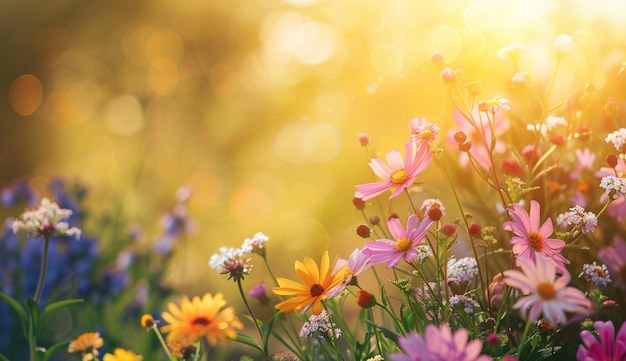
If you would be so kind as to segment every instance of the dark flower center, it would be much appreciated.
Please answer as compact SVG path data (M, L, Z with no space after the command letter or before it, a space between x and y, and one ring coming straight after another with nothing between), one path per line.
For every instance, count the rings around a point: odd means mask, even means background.
M314 284L310 289L310 293L312 297L316 297L324 293L324 288L319 284Z
M544 249L545 244L545 240L543 236L538 232L537 231L533 231L528 234L527 239L529 243L529 246L535 250L535 251L539 252Z
M538 284L536 289L537 293L542 300L545 301L552 300L556 298L556 290L555 290L553 285L549 283L544 283L543 283Z
M210 324L211 322L211 320L209 318L205 317L196 317L196 318L192 320L191 324L194 325L198 325L205 326Z

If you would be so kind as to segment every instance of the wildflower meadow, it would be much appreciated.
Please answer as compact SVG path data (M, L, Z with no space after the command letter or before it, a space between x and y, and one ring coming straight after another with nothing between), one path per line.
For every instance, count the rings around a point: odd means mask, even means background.
M0 234L0 361L531 361L532 360L626 361L626 44L622 33L610 30L612 19L609 5L590 21L591 7L574 1L571 19L562 19L568 2L511 3L551 31L533 31L528 16L515 27L514 12L488 1L434 6L429 18L425 9L405 1L367 1L367 6L378 9L357 20L330 1L258 1L257 6L274 11L258 26L261 40L271 51L250 59L233 83L224 83L227 66L213 67L207 78L217 96L223 100L237 82L250 98L237 106L223 104L225 110L204 109L211 122L190 126L189 141L179 143L184 157L151 167L151 159L170 143L125 143L95 137L113 151L88 158L122 163L127 151L136 154L130 176L116 168L107 168L105 183L79 168L76 176L5 176L1 185L2 214L7 216ZM317 142L308 157L318 159L337 144L332 137L296 139L295 127L266 129L255 106L254 87L270 81L270 69L255 81L250 80L251 69L262 69L261 57L288 71L287 60L275 60L290 54L304 70L321 72L320 79L339 77L340 70L372 63L379 76L360 83L359 92L347 86L341 91L353 94L340 109L359 116L344 119L350 125L337 154L310 167L296 160L298 146ZM146 42L146 56L163 51L146 72L155 99L124 97L128 102L116 116L126 120L114 124L121 138L134 120L123 116L144 105L158 119L175 119L185 103L157 103L169 97L201 103L202 80L195 79L196 63L171 64L172 50L163 44L177 37L170 33ZM211 160L223 166L214 173L194 171L188 182L173 186L170 180L185 173L185 164L206 160L192 155L205 151L195 133L223 132L223 138L213 138ZM144 139L176 137L177 129L186 126L165 120L146 131ZM257 120L245 123L246 134L226 124L234 113L251 112ZM401 36L392 19L439 24L434 30L427 24ZM376 35L388 39L365 52L349 39ZM391 103L384 113L346 110L369 102ZM314 223L302 221L306 204L325 203ZM299 35L315 42L309 53L298 46L288 29L303 32ZM14 113L35 118L13 92L9 95ZM276 167L260 161L270 152L283 153ZM463 54L456 42L482 45L482 50ZM248 32L252 11L237 15L238 24ZM307 88L320 90L320 83L295 90L293 97L308 97ZM328 16L328 23L344 30L329 30L312 19ZM181 50L202 36L185 32ZM453 32L442 26L462 17L464 25ZM314 67L343 57L351 59L327 69ZM273 204L255 183L275 189ZM278 140L272 145L255 139L271 132ZM325 104L317 119L337 117ZM288 89L297 82L295 71L281 84ZM175 75L188 94L166 81ZM285 163L296 175L288 179L280 172ZM210 42L215 54L231 45ZM392 13L373 30L379 14ZM429 45L412 40L428 33ZM195 44L196 62L206 50ZM319 105L338 93L328 93L317 100ZM259 216L273 207L280 216ZM210 9L225 16L225 6ZM257 141L258 154L246 146ZM232 189L228 203L219 198ZM245 181L247 186L234 191L236 183ZM252 169L267 167L259 177ZM240 159L232 149L245 149Z

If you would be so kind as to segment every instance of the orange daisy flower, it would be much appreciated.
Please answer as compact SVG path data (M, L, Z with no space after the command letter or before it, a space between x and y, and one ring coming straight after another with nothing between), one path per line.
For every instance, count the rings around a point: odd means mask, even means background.
M296 261L295 266L295 271L303 284L284 278L278 278L279 287L274 287L273 292L278 295L289 295L294 297L279 303L274 307L282 312L290 312L296 310L308 310L311 306L313 314L319 314L323 309L322 301L329 298L328 292L343 282L347 275L346 267L345 265L333 273L338 258L330 265L328 253L326 250L323 255L319 267L310 257L305 257L303 262Z
M173 303L168 304L169 312L162 312L162 318L169 324L161 327L161 332L168 333L166 340L171 343L181 339L186 339L188 343L192 343L204 336L211 346L215 346L218 341L225 345L227 338L235 338L237 334L235 329L243 329L243 325L237 317L236 318L234 307L230 307L220 310L226 303L221 293L218 293L214 296L207 292L201 299L197 296L191 300L186 296L181 299L180 307Z
M91 332L89 333L84 333L79 336L75 340L71 341L68 347L68 352L73 353L82 352L83 354L82 361L89 361L94 359L94 356L98 356L99 353L97 349L103 346L103 340L98 332Z
M103 361L142 361L143 357L134 353L134 352L126 350L120 348L116 348L113 354L108 353L103 356Z

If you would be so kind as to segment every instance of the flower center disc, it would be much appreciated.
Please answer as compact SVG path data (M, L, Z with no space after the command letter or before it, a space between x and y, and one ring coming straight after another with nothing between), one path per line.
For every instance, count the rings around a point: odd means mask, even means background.
M411 242L408 238L404 237L397 240L395 246L396 251L401 252L405 252L411 248Z
M395 184L401 184L406 182L409 178L409 173L404 169L400 169L395 171L390 175L390 181Z
M311 286L310 291L311 296L316 297L320 295L324 292L324 288L321 285L317 284L313 284L315 285Z
M209 325L211 321L206 317L196 317L191 323L194 325L199 325L204 326Z
M529 246L535 250L535 251L540 252L544 247L545 241L543 236L539 233L535 231L534 231L529 234L527 238L529 243Z
M548 283L540 283L537 287L536 291L540 298L545 301L555 299L556 297L556 292L552 284Z

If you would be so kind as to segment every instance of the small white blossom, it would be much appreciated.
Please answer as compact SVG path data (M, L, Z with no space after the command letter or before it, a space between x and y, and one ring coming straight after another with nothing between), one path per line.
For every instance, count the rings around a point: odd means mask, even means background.
M341 335L341 329L337 328L335 323L331 322L330 315L327 310L323 310L319 315L311 315L309 321L304 323L299 333L299 337L311 337L315 346L319 345L320 341L325 341L333 339L338 339Z
M480 306L477 301L469 297L462 295L454 295L449 299L449 303L450 307L461 307L467 315L473 314L475 309L479 308Z
M384 359L381 355L377 355L373 357L367 359L366 361L383 361Z
M419 245L417 248L417 256L416 260L420 263L424 262L427 259L434 256L430 246L426 245Z
M516 63L519 59L520 53L526 50L526 48L524 44L520 42L514 42L502 48L498 51L498 57L504 60L509 59Z
M533 124L527 124L527 130L534 132L538 132L545 136L555 128L560 125L567 126L567 123L564 117L556 117L550 114L543 123Z
M61 209L56 203L52 202L47 198L43 198L38 209L24 212L21 216L19 220L15 220L12 225L13 232L17 233L21 230L32 233L41 237L48 237L61 235L74 236L80 239L81 230L75 227L69 227L69 223L61 221L72 215L72 211L68 209Z
M573 47L573 39L570 35L564 34L560 34L556 39L553 44L556 54L559 59L566 55L566 54L570 52Z
M617 199L626 196L626 179L613 176L606 176L601 179L600 187L603 188L612 199Z
M610 277L609 272L605 264L597 265L594 260L593 264L584 264L582 272L580 273L578 277L584 277L589 283L589 281L593 283L597 286L605 286L611 281Z
M605 137L605 142L610 143L612 143L617 151L623 151L623 148L626 143L626 128L622 128L620 129L607 135L606 139Z
M243 243L241 248L244 253L251 253L253 252L262 254L264 251L264 245L270 238L263 233L258 231L250 240L249 238L245 239Z
M248 275L252 267L252 266L248 264L249 259L244 259L245 254L241 248L225 247L220 247L220 253L213 254L210 258L209 262L209 266L221 274L227 274L229 279L233 278L233 279L238 280L243 279L243 275Z
M592 212L587 212L582 206L577 205L569 209L570 211L562 214L557 217L557 224L563 228L566 228L567 225L572 226L576 228L581 228L582 232L585 233L594 231L598 223L597 216Z
M472 280L477 276L478 272L478 268L477 263L475 258L471 257L466 257L456 260L453 256L448 263L447 271L448 273L448 278L453 280L456 283L468 282Z

